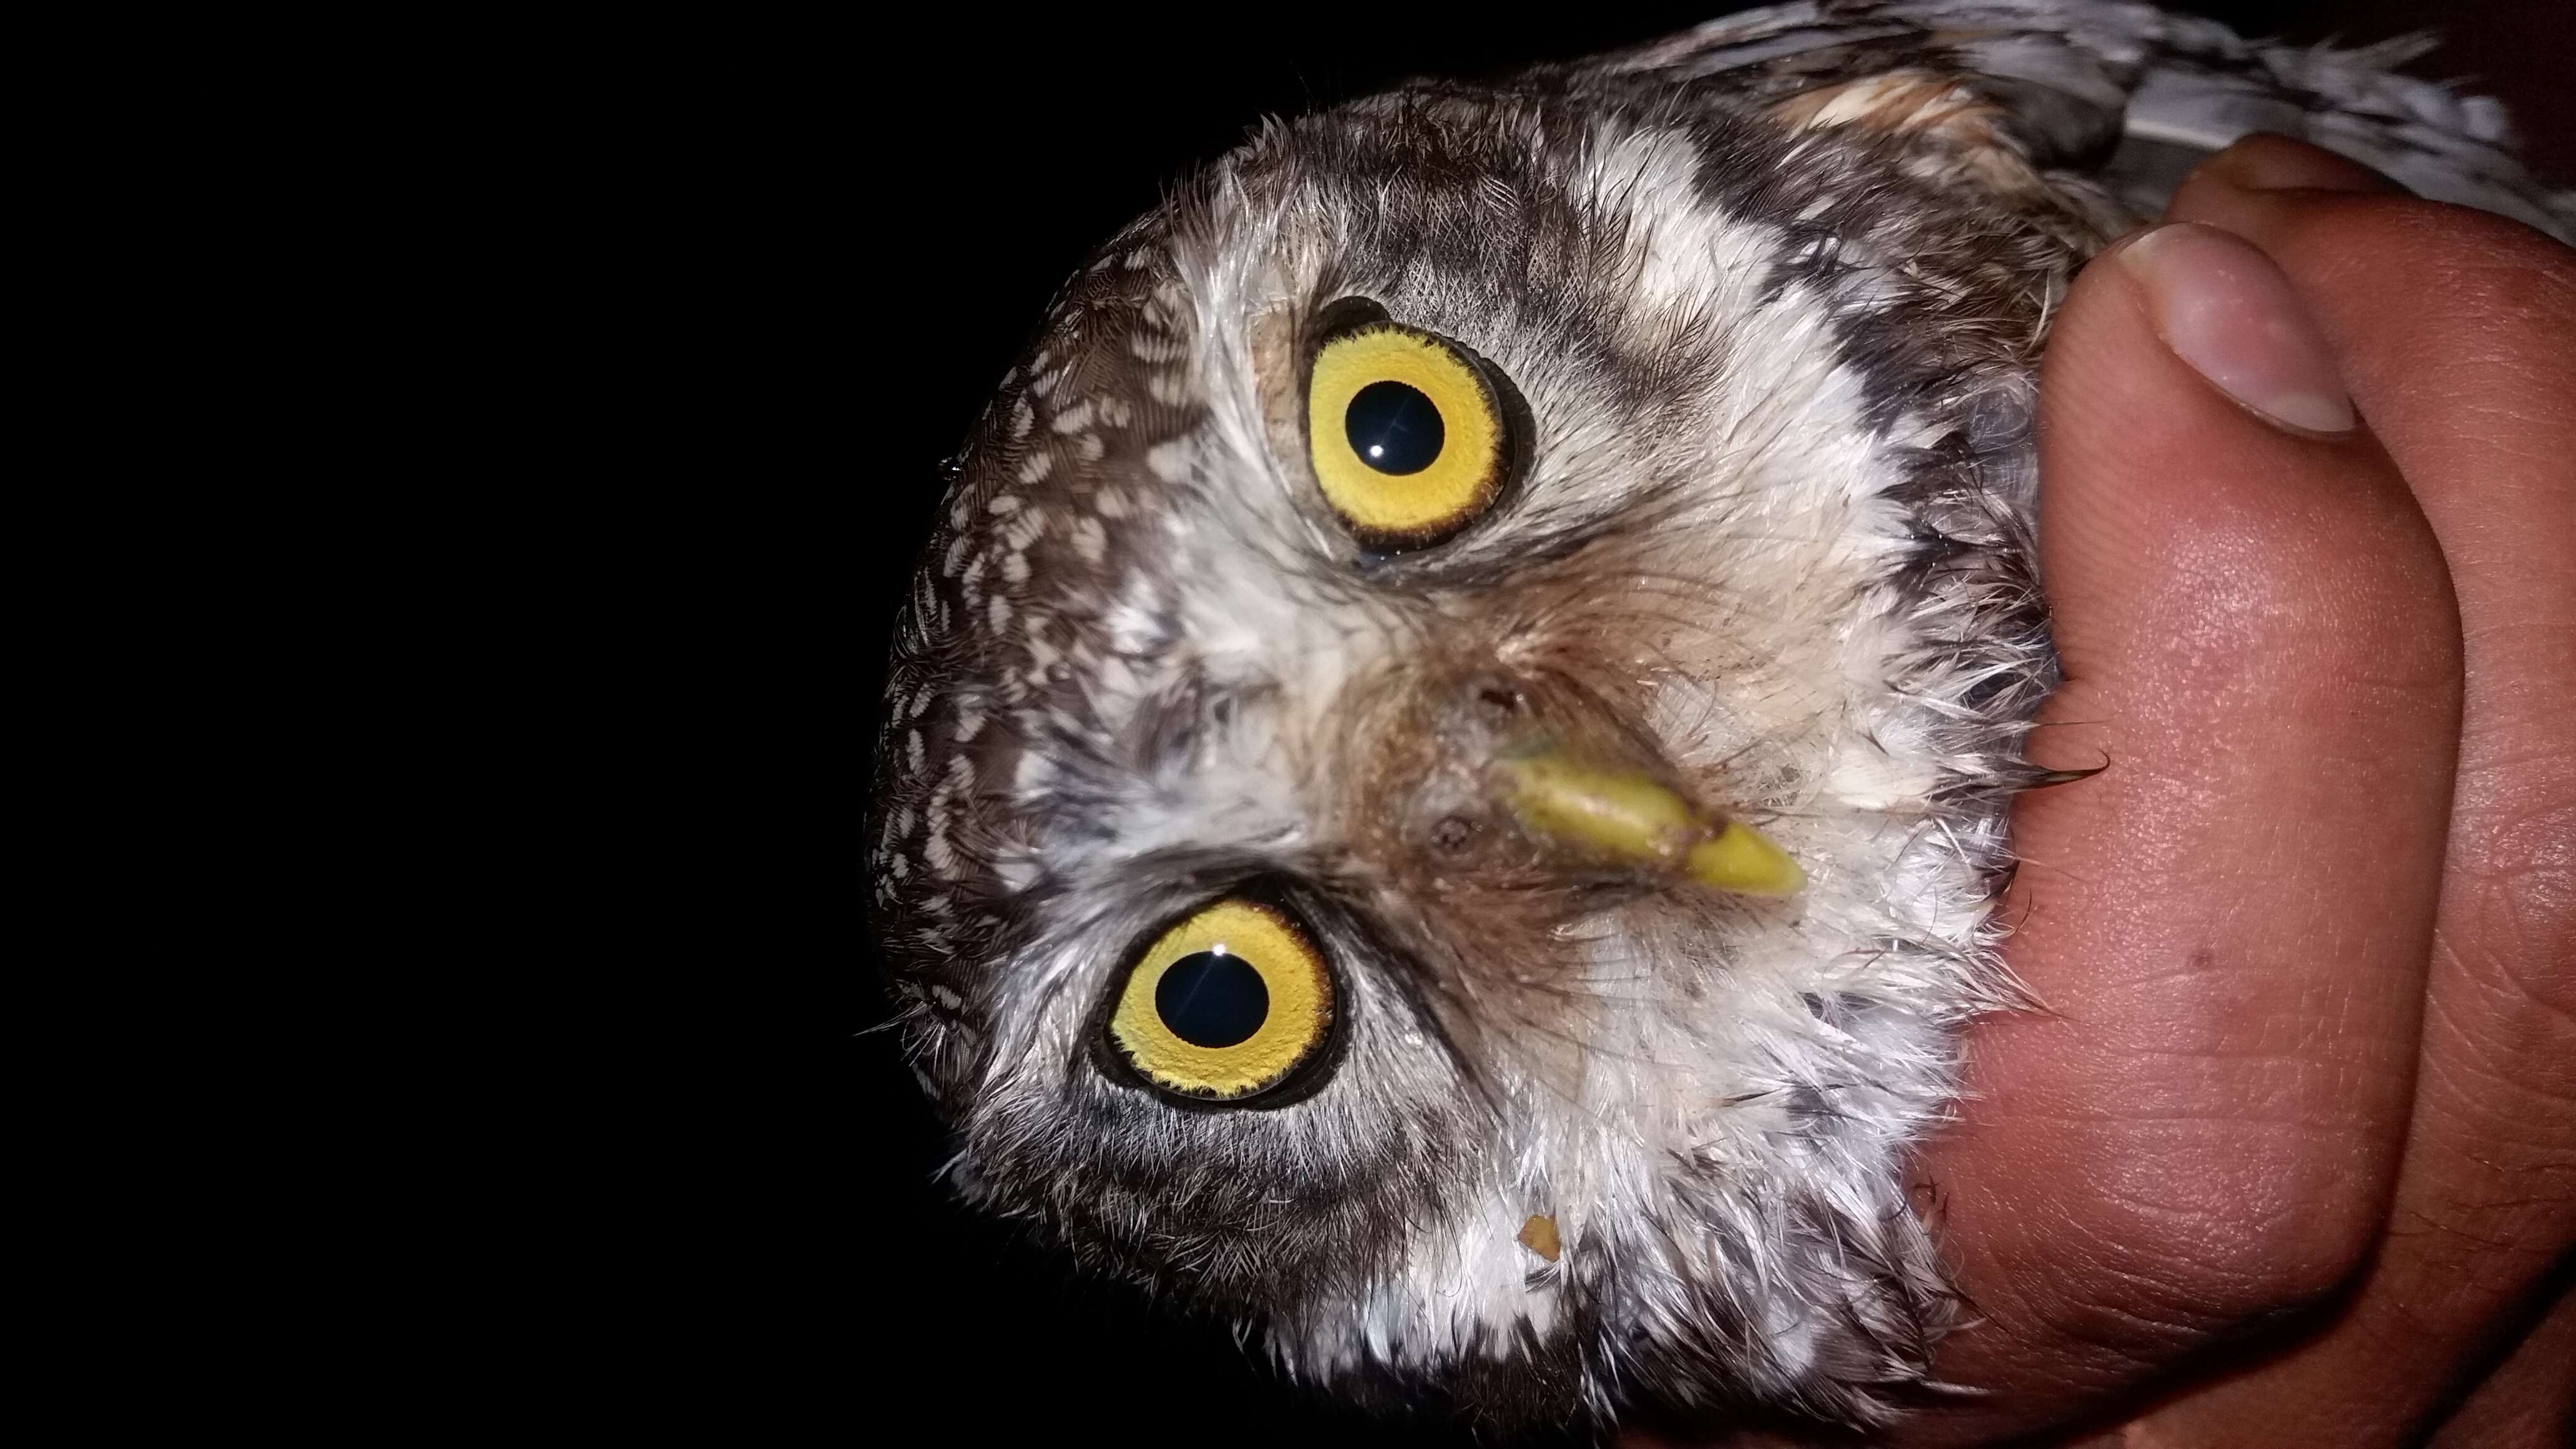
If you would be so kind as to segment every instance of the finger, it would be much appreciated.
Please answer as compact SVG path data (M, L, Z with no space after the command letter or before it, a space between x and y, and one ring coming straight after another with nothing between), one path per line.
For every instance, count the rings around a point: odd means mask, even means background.
M2281 189L2317 185L2316 152L2276 139L2218 157L2177 194L2173 215L2213 222L2254 240L2281 263L2334 345L2359 406L2413 488L2447 558L2464 626L2467 684L2459 767L2411 1131L2387 1234L2333 1329L2286 1358L2176 1408L2155 1426L2172 1443L2233 1442L2252 1424L2297 1425L2302 1444L2407 1443L2493 1348L2494 1329L2576 1239L2576 745L2576 433L2576 255L2509 221L2408 199Z
M1983 1021L1971 1035L1962 1123L1928 1148L1920 1173L1979 1321L1950 1336L1935 1372L1993 1394L1910 1431L1932 1442L2042 1423L2140 1379L2217 1331L2330 1291L2377 1237L2409 1090L2457 718L2457 632L2438 551L2402 481L2366 432L2317 435L2353 421L2329 359L2277 273L2252 249L2205 228L2153 232L2087 267L2056 320L2041 386L2041 559L2066 675L2031 746L2041 764L2110 767L2084 784L2024 796L2013 814L2020 869L2008 959L2047 1009Z
M2561 1290L2556 1301L2491 1375L2482 1381L2432 1438L2428 1449L2559 1449L2576 1440L2576 1375L2569 1372L2576 1363L2576 1288Z
M2561 1449L2576 1441L2576 1379L2569 1376L2568 1366L2576 1363L2576 1291L2563 1291L2485 1379L2481 1380L2426 1443L2428 1449ZM2280 1418L2220 1425L2186 1425L2170 1414L2159 1412L2067 1445L2065 1449L2174 1449L2193 1442L2227 1443L2308 1442L2302 1434L2275 1441ZM2199 1432L2204 1429L2224 1430L2214 1437ZM2176 1433L2191 1433L2192 1439L2176 1439Z

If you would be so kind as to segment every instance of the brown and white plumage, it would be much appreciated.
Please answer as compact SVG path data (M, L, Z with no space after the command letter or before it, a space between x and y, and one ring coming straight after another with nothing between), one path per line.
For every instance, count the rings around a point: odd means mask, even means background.
M1112 241L1071 281L969 441L899 631L870 840L878 920L914 1060L961 1139L953 1179L972 1199L1034 1220L1076 1254L1252 1325L1292 1371L1363 1393L1435 1382L1496 1420L1606 1415L1635 1397L1690 1407L1755 1402L1864 1421L1918 1380L1951 1313L1934 1244L1899 1189L1900 1157L1946 1108L1962 1021L2007 999L1988 910L2011 862L2001 811L2035 777L2018 746L2052 668L2029 549L2031 378L2053 300L2084 256L2155 205L2190 160L2252 128L2302 133L2442 196L2567 233L2576 210L2513 163L2495 108L2385 73L2393 55L2271 51L2137 5L1915 3L1793 5L1731 18L1642 49L1474 87L1425 82L1264 131ZM1438 545L1392 552L1353 535L1318 495L1296 403L1324 318L1357 297L1488 362L1520 405L1525 457L1493 509ZM1339 1008L1329 1054L1289 1092L1227 1106L1173 1099L1106 1059L1100 1023L1140 945L1178 915L1251 882L1297 917L1329 961ZM1496 752L1541 735L1648 773L1711 814L1753 822L1807 867L1804 891L1772 901L1550 852L1484 792Z

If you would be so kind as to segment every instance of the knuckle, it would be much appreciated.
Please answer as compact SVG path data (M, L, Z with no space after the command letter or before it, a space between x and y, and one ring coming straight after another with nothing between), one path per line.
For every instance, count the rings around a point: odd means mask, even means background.
M2454 970L2481 994L2479 1018L2494 1022L2513 1058L2529 1060L2545 1077L2576 1079L2576 952L2569 943L2576 940L2576 800L2561 791L2551 798L2510 801L2477 799L2473 827L2458 844L2444 941ZM2473 791L2487 781L2472 779Z
M2511 730L2494 729L2473 742L2472 757L2459 776L2442 939L2451 970L2476 997L2477 1019L2492 1022L2511 1044L2514 1056L2529 1059L2546 1074L2576 1081L2576 922L2576 745L2532 736L2553 726L2554 709Z

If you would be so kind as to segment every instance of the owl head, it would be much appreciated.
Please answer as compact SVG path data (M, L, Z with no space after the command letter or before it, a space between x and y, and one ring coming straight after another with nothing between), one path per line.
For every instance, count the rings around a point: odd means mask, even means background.
M876 928L918 1076L956 1132L955 1187L1096 1265L1244 1326L1292 1373L1360 1393L1441 1387L1493 1420L1566 1419L1640 1395L1684 1407L1761 1400L1855 1420L1921 1369L1951 1309L1896 1165L1951 1090L1954 1026L1996 995L1987 918L2001 878L2000 806L2050 666L2027 551L2029 370L2049 296L2085 243L2067 218L1959 201L1899 142L1639 75L1562 72L1480 89L1422 85L1263 131L1119 234L1070 280L962 451L898 629L868 842Z

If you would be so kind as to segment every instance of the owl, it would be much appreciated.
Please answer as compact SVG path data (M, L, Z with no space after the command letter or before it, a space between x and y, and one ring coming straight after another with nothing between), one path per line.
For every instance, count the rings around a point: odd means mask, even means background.
M2055 299L2090 253L2149 216L2196 161L2254 129L2305 136L2428 194L2570 233L2576 202L2523 172L2497 106L2389 73L2412 52L2279 49L2142 5L2049 0L1812 0L1731 17L1642 48L1470 85L1427 80L1260 131L1108 241L1065 285L958 456L896 632L867 838L873 917L907 1056L957 1141L945 1176L969 1202L1024 1221L1070 1256L1231 1327L1293 1375L1360 1402L1446 1397L1489 1425L1608 1423L1630 1405L1706 1414L1751 1406L1863 1426L1894 1412L1959 1309L1901 1168L1953 1095L1964 1022L2015 1003L1994 906L2014 864L2005 813L2016 792L2062 782L2021 752L2055 667L2032 555L2034 373Z

